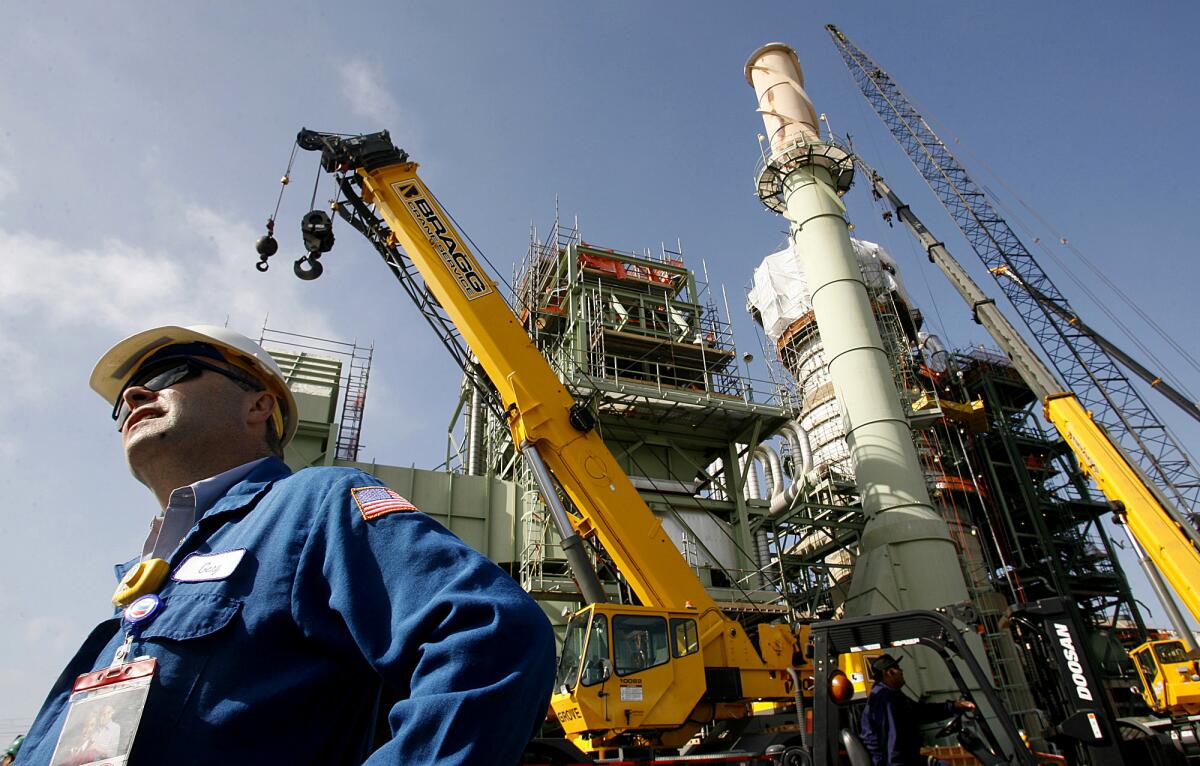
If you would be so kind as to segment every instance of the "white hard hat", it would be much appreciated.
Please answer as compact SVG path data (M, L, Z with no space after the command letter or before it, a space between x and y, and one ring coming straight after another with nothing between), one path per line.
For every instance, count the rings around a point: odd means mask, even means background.
M125 338L108 350L97 362L90 376L90 386L110 404L115 404L131 376L147 358L166 347L192 343L203 343L215 347L228 362L250 373L264 384L275 397L280 410L281 444L285 445L291 441L298 427L297 406L295 399L279 366L263 348L246 336L224 327L212 325L193 325L188 327L166 326L150 329Z

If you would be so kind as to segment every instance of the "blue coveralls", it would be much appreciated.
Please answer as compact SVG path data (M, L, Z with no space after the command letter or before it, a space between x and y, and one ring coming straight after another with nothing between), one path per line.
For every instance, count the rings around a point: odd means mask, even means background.
M311 468L292 474L282 461L269 458L207 510L169 558L173 573L189 554L246 550L233 572L223 579L203 582L167 581L160 591L162 606L134 643L130 656L151 655L160 663L129 761L130 766L212 764L508 764L514 763L546 714L554 670L554 635L545 615L508 575L424 514L402 510L366 520L351 496L353 487L382 486L380 481L355 469ZM56 682L33 724L17 761L20 766L48 764L64 720L70 688L78 674L108 666L125 636L120 618L99 623ZM400 697L388 716L393 737L373 754L369 753L382 680Z
M862 715L859 736L863 744L871 755L874 766L914 766L927 763L927 759L919 753L923 742L919 725L947 718L954 714L954 702L918 702L878 681L872 689Z

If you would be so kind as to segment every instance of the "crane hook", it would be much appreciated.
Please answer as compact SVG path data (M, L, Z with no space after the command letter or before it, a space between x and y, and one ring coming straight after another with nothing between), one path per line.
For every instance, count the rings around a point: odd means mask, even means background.
M302 280L309 281L319 278L323 272L323 266L319 261L319 253L311 253L298 259L294 262L294 272L296 276Z
M269 267L267 260L276 253L278 249L278 243L272 234L273 226L273 221L268 221L268 233L257 240L256 245L256 251L260 257L260 261L256 264L256 268L261 272L266 272Z

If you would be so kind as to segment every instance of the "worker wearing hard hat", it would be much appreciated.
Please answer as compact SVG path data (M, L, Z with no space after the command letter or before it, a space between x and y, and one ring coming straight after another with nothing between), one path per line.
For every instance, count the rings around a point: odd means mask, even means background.
M897 657L883 653L870 663L874 682L862 715L859 736L871 757L874 766L912 766L929 763L943 766L946 762L921 756L922 739L919 725L948 718L958 712L975 710L974 703L965 699L943 702L916 702L901 692L905 684L903 670Z
M553 673L554 637L544 614L510 577L380 482L359 470L325 467L292 473L279 457L298 427L296 403L278 366L258 344L222 327L168 325L123 339L98 361L90 384L111 406L132 473L153 492L161 505L139 557L118 568L117 615L94 628L53 688L27 735L19 766L59 763L85 745L102 700L119 732L117 757L130 756L129 764L233 763L514 764L546 711ZM390 736L374 741L380 701L386 702Z

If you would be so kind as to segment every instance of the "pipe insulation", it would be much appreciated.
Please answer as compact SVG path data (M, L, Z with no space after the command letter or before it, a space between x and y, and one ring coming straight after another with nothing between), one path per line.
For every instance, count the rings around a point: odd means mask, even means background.
M759 500L763 499L762 487L758 472L755 467L757 447L753 449L747 448L745 455L741 460L741 475L745 478L743 490L743 496L748 500ZM739 448L747 445L739 445Z
M785 478L781 459L778 453L769 444L760 444L755 451L756 457L762 462L768 485L768 499L773 498L784 491L784 484Z
M705 476L712 480L709 483L712 499L717 500L728 500L725 490L726 482L724 467L724 462L719 457L706 466L703 472Z
M471 475L481 475L485 473L485 452L484 445L485 423L483 393L480 387L480 383L475 374L470 374L467 381L470 386L470 394L467 421L467 473Z
M805 485L814 467L813 453L808 433L798 422L793 420L789 422L780 430L792 448L793 458L799 457L800 465L795 469L792 483L781 493L772 497L770 512L776 514L790 508Z
M746 477L746 498L751 499L772 499L784 491L784 474L781 460L778 454L769 444L761 443L743 457L742 464L743 473ZM755 465L762 465L765 486L761 483Z
M782 432L788 440L792 448L793 461L798 456L800 460L799 466L795 468L795 479L800 482L814 469L814 456L808 432L797 420L791 420L782 427Z

